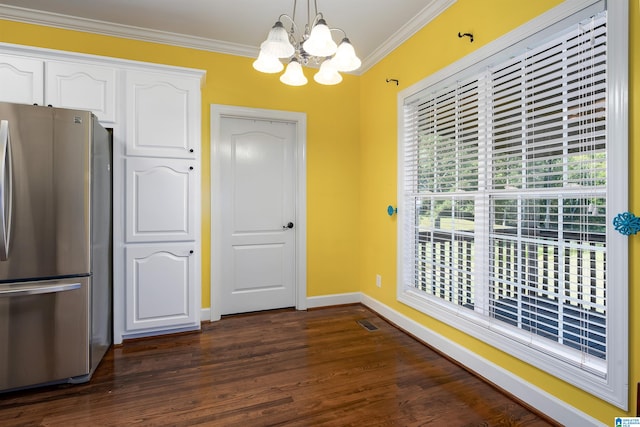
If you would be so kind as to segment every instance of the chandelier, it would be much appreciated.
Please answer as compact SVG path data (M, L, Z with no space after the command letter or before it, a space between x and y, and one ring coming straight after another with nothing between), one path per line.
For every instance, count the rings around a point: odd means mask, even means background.
M282 14L271 29L266 40L261 45L258 57L253 63L253 67L258 71L266 73L278 73L284 69L284 64L280 61L284 59L287 64L286 70L280 77L280 81L288 85L301 86L307 83L302 66L320 66L318 70L313 79L318 83L326 85L334 85L343 81L340 72L354 71L360 67L361 62L344 31L338 28L329 28L322 14L317 12L317 0L314 0L315 16L311 20L310 0L307 0L307 14L308 22L304 28L304 32L300 31L295 21L297 0L294 0L293 11L292 15ZM334 41L331 32L338 32L342 34L342 38L339 44ZM283 24L283 18L291 25L288 31Z

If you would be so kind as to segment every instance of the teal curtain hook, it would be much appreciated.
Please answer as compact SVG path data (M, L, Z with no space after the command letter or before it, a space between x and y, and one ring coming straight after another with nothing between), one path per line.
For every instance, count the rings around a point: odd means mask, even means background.
M624 235L628 236L632 234L636 234L640 229L640 218L636 217L633 213L629 212L626 212L616 215L613 220L614 229Z
M389 216L393 216L394 213L397 214L397 208L395 208L391 205L390 204L387 208L387 212Z

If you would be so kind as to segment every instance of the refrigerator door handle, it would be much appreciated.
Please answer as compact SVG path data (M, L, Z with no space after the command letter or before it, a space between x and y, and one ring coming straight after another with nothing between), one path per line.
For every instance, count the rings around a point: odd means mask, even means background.
M9 122L3 119L0 123L0 261L7 261L9 254L10 235L12 222L12 200L13 182L12 165L11 146L9 130Z
M4 286L0 286L0 298L5 297L11 297L40 294L64 292L79 289L82 285L79 283L69 283L65 284L34 285L22 286L18 285Z

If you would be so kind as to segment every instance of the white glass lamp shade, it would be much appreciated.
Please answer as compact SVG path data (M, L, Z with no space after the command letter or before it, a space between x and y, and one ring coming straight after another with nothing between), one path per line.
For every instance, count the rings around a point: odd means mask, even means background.
M290 62L287 66L285 73L281 75L280 80L283 83L292 86L300 86L305 85L308 81L303 72L301 64L294 58Z
M333 63L333 60L327 59L322 63L318 72L314 75L314 79L317 83L325 85L334 85L340 83L342 80L342 76L338 72Z
M335 68L339 71L347 72L357 70L361 65L361 60L356 56L355 51L348 38L345 37L341 42L337 49L336 55L332 58L332 62Z
M267 38L261 45L261 51L273 57L280 58L289 58L294 54L295 50L289 39L289 36L281 21L277 21L271 29Z
M320 19L312 29L309 37L303 44L303 49L312 56L323 57L331 56L336 53L337 47L331 36L330 30L324 19Z
M283 70L284 66L280 60L276 57L267 54L261 50L257 59L253 63L253 68L260 72L267 73L277 73Z

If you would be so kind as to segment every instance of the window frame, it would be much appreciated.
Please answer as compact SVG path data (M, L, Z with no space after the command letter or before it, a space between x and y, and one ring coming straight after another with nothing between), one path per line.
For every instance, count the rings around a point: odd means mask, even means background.
M398 93L398 196L397 299L402 303L456 328L624 410L628 409L628 239L614 230L611 220L615 214L627 211L628 184L628 0L607 2L608 24L607 48L608 76L607 88L608 98L607 139L610 143L607 154L607 168L610 172L607 182L607 283L611 289L607 291L607 348L606 373L603 377L544 353L532 350L529 346L512 339L505 339L501 332L474 314L452 309L446 302L427 298L411 286L404 284L404 212L412 209L404 206L404 183L405 103L426 88L432 87L455 76L461 80L491 63L507 57L513 52L522 51L524 46L557 32L567 25L603 8L601 0L578 0L563 3L463 58ZM622 286L611 287L619 282Z

